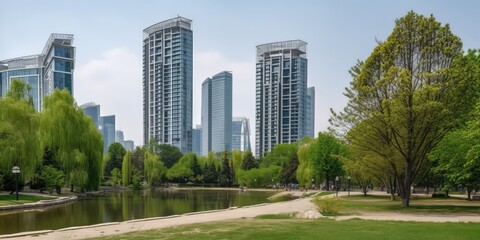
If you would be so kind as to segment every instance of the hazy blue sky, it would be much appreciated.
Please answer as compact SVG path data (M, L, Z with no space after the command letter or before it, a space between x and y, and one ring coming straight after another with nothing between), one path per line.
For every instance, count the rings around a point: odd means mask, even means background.
M232 71L234 84L233 109L234 116L244 116L250 119L252 133L251 140L254 145L255 83L255 46L264 43L296 39L308 42L308 85L316 87L316 131L323 131L328 127L329 109L341 110L347 101L342 92L350 81L348 70L357 60L367 58L378 40L384 40L392 30L396 19L401 17L411 10L426 15L433 14L442 24L449 23L453 32L463 40L464 48L480 48L479 14L480 4L476 1L383 1L377 0L359 1L295 1L269 0L233 1L211 1L97 0L68 1L44 0L0 0L0 59L40 53L50 33L70 33L75 35L76 57L74 95L78 105L91 101L101 104L101 115L116 114L117 128L124 131L126 139L133 139L137 145L142 144L143 125L142 112L142 30L153 24L179 15L193 20L194 46L194 102L193 125L200 124L201 94L201 84L204 79L224 70Z

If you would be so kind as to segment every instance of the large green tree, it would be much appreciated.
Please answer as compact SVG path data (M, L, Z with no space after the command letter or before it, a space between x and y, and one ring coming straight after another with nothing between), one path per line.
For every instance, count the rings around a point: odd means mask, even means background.
M360 74L354 79L346 93L349 103L342 113L333 115L335 125L352 127L346 137L349 143L380 158L390 159L395 162L402 162L401 170L396 176L402 198L402 206L409 207L410 188L418 173L426 161L427 155L448 131L464 121L476 101L478 93L478 74L472 61L463 55L461 39L451 32L449 25L442 26L433 16L427 17L409 11L407 15L397 20L393 31L387 39L379 44L361 67Z
M124 147L119 143L117 142L113 142L108 148L107 155L105 161L106 161L104 170L104 174L108 176L114 168L122 169L122 165L124 157L126 153L126 151Z
M45 98L44 103L44 109L41 113L40 133L45 148L52 152L55 160L61 167L65 175L66 179L65 183L80 190L97 190L99 186L102 170L103 142L100 134L94 125L93 121L77 106L73 98L67 90L61 90L55 89L53 93Z
M159 156L162 161L167 168L170 168L175 164L181 159L183 155L181 151L176 147L171 145L165 144L158 144L158 143L153 137L149 142L147 146L147 149L151 152Z
M35 169L42 155L42 148L40 143L38 134L39 124L39 118L33 107L32 101L28 94L30 89L28 85L19 80L15 79L11 82L11 87L4 98L0 99L0 169L7 169L5 174L9 174L14 165L18 165L21 169L20 177L25 180L31 179L34 175Z

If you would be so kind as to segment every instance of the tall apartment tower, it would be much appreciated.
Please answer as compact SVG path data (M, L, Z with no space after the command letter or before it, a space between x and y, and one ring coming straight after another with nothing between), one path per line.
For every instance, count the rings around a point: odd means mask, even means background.
M202 154L207 155L209 151L220 152L226 150L231 152L232 134L232 73L224 71L217 74L211 78L207 78L202 84L202 105L201 114L202 136Z
M196 154L198 156L202 156L202 129L201 125L197 125L195 129L192 130L192 152Z
M193 89L192 85L193 59L193 34L191 28L191 20L181 17L172 18L155 24L147 28L143 32L143 92L144 100L143 104L144 116L144 143L146 144L153 137L157 142L163 144L169 144L177 147L184 153L192 151L192 103Z
M249 119L245 117L234 117L232 120L232 150L237 150L244 151L251 150L250 135L250 130Z
M306 106L306 125L305 123L306 129L306 136L311 136L309 137L315 138L316 137L315 130L315 88L313 87L309 87L308 89L307 87Z
M31 88L29 95L32 97L34 106L37 111L43 110L43 98L53 92L55 88L61 89L67 89L73 96L73 76L75 53L75 48L72 46L73 42L73 35L69 34L51 34L41 54L19 57L0 61L0 97L5 96L10 87L12 79L18 79L28 84Z
M290 41L278 42L260 45L256 47L256 155L258 157L263 157L265 153L271 151L277 144L286 143L292 143L306 135L305 119L306 115L307 73L307 58L306 53L307 43L300 40L294 40Z

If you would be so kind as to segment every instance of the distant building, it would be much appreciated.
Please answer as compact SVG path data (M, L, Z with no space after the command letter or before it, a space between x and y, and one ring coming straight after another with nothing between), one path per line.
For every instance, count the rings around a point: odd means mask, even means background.
M315 130L315 88L313 87L309 87L308 89L307 87L306 106L306 134L304 135L314 138L316 137Z
M300 40L295 40L291 41L277 42L260 45L256 47L256 150L255 152L257 157L263 157L265 153L270 152L277 144L286 143L292 143L306 135L306 109L307 81L307 43Z
M99 129L100 125L99 126L100 110L100 105L98 105L92 102L88 103L87 103L80 106L80 108L82 108L85 114L86 115L90 117L93 121L97 130Z
M202 152L205 156L209 151L220 152L226 150L231 152L232 130L232 73L224 71L215 75L211 78L207 78L202 84L202 105L201 114L202 136Z
M115 115L111 115L109 116L101 116L99 120L100 127L100 131L102 134L104 142L104 154L108 153L108 148L111 144L115 142Z
M0 98L5 96L10 87L12 79L19 79L28 84L31 88L29 94L33 100L34 108L38 111L43 110L43 98L53 92L55 88L61 89L67 89L73 96L73 75L75 56L75 48L72 46L73 42L73 35L69 34L51 34L41 54L14 58L0 61Z
M232 120L232 150L237 150L244 151L251 150L250 137L250 126L248 118L242 117L234 117Z
M172 18L155 24L147 28L143 32L143 94L144 130L144 143L147 144L151 138L155 139L161 144L169 144L178 147L182 152L187 153L192 151L192 129L193 63L193 34L191 28L191 20L181 17Z
M125 150L129 151L133 151L134 149L134 141L130 140L126 140L124 139L124 135L123 131L119 130L118 130L116 131L115 132L115 142L117 142L121 144L125 149Z
M199 156L202 156L202 129L201 125L197 125L195 129L193 129L192 134L192 152Z

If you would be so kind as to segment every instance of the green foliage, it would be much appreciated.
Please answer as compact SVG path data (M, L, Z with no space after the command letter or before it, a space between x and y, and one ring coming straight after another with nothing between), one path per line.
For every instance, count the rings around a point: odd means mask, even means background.
M160 184L165 176L167 172L167 168L165 167L163 163L158 156L152 153L147 151L145 154L144 166L145 174L145 179L150 186L156 186Z
M233 178L232 171L230 167L230 163L228 157L227 152L225 149L224 154L222 161L222 167L219 176L220 184L222 184L222 186L230 186L233 182Z
M193 167L196 160L196 155L193 153L188 153L190 154L185 154L178 162L169 169L168 170L167 174L167 178L173 181L181 182L185 182L189 180L191 180L195 181L197 176L195 174L193 170Z
M73 98L67 90L61 90L56 89L53 93L45 98L44 103L44 110L40 114L40 135L45 147L51 150L55 160L61 168L65 175L66 179L66 183L76 187L81 190L97 190L100 184L103 150L103 145L102 138L100 134L89 117L83 114L83 110L78 107Z
M479 72L472 60L463 56L461 40L450 31L449 25L442 26L433 16L425 17L410 11L408 14L397 20L393 31L386 41L379 43L370 56L360 68L345 94L349 99L347 106L340 114L333 114L332 121L335 127L345 127L349 129L346 139L365 156L370 156L398 165L392 168L384 168L389 171L400 168L392 177L398 180L399 189L402 196L402 206L409 206L410 187L426 160L427 155L449 130L464 122L477 99L480 91L478 86Z
M114 142L108 147L106 164L105 165L104 171L107 175L115 168L122 169L122 165L124 157L126 153L126 152L125 148L119 143L118 142Z
M131 184L132 180L132 176L133 168L131 158L131 152L129 151L127 151L123 159L122 166L122 182L124 186L127 186Z
M317 197L313 199L313 202L317 207L321 213L326 214L338 214L340 210L341 210L343 206L343 201L341 200L343 199L330 197L324 198Z
M244 155L241 167L242 170L249 170L254 168L258 168L259 166L257 165L259 165L252 153L251 150L247 150Z
M267 154L263 160L262 165L263 166L268 166L272 165L281 166L285 166L289 164L289 163L295 154L296 155L298 148L297 149L297 144L279 144L274 147L271 152L267 153Z
M111 177L111 179L113 186L116 186L121 184L122 177L122 173L118 168L114 168L110 173Z
M170 168L175 164L181 159L183 155L181 151L176 147L171 145L165 144L158 144L156 140L155 139L151 139L148 144L147 148L149 151L158 155L162 161L164 163L165 167Z
M273 166L258 168L254 168L246 171L242 170L237 172L238 180L239 185L244 186L250 187L254 187L271 186L273 182L278 182L280 177L279 175L280 173L281 167L272 165Z
M51 166L44 166L42 172L42 178L44 179L46 186L47 190L52 194L55 190L58 195L59 193L60 195L62 186L64 186L65 182L65 177L63 172Z
M0 100L0 169L6 169L10 172L14 165L19 166L21 170L20 179L28 180L33 178L36 166L41 158L42 154L42 148L38 137L39 121L38 115L35 111L32 104L28 100L28 85L19 80L14 79L11 84L11 88L5 97Z

